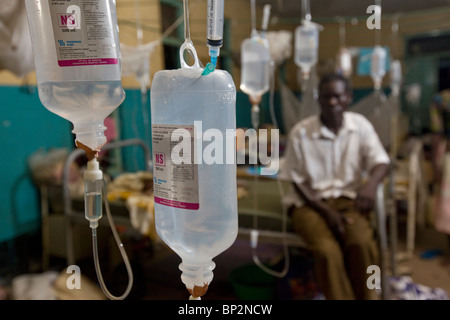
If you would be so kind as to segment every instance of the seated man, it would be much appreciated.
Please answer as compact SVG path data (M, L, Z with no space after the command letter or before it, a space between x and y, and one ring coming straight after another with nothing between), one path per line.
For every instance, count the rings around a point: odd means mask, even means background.
M293 182L295 192L288 196L295 231L306 241L314 256L316 277L325 297L330 300L377 299L377 293L367 287L367 268L371 265L379 265L379 256L378 249L370 223L369 214L374 207L377 186L389 172L390 159L372 125L363 115L346 110L352 100L352 91L348 79L334 73L322 78L318 86L319 94L320 114L311 116L297 123L290 132L285 157L285 162L279 177Z

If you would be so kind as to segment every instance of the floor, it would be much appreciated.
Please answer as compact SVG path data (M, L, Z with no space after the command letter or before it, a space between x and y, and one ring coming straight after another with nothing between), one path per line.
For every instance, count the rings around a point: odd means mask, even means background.
M212 300L269 299L285 299L289 300L306 299L323 299L313 280L311 258L308 251L301 249L292 249L291 254L291 264L302 270L294 274L292 266L286 278L274 278L273 289L270 293L248 292L248 288L237 282L235 273L243 267L253 267L253 271L263 273L254 263L248 239L239 237L230 248L214 259L216 266L214 270L214 278L208 290L203 299ZM448 249L446 236L437 232L431 227L417 228L415 254L410 260L397 260L397 276L409 276L415 284L431 288L441 289L450 296L450 265L443 265L443 258ZM190 296L180 278L181 272L177 267L182 260L161 242L153 251L152 258L141 263L137 269L135 282L138 288L130 295L130 299L147 300L185 300ZM282 247L277 245L261 244L258 250L258 256L261 261L271 261L274 271L280 271L284 263ZM404 233L399 227L398 252L402 252L404 245ZM295 288L291 285L293 281L300 278L304 281ZM126 272L122 268L123 281L122 288L126 287Z
M448 252L446 236L429 227L417 229L415 255L410 260L401 260L399 255L396 268L398 276L409 276L415 284L431 288L441 288L450 298L450 265L444 265L444 255ZM218 299L227 300L241 299L237 295L240 289L233 286L229 279L233 271L242 266L254 264L252 258L248 240L239 238L232 247L215 259L216 265L214 272L214 278L204 299ZM141 299L187 299L189 295L181 281L178 266L180 259L169 250L161 248L161 258L150 264L148 269L149 273L148 286L146 292ZM260 249L260 260L279 259L282 255L281 247L267 245ZM300 260L309 261L309 252L297 251L297 256ZM400 229L399 236L398 252L402 252L404 242L402 238L404 236ZM300 296L281 297L276 290L272 299L294 299ZM311 296L302 296L308 299L321 298L317 293L317 288L314 287L315 293ZM301 276L310 280L312 277L308 270L304 270ZM277 279L278 289L284 279ZM311 285L311 280L304 285ZM306 262L306 267L312 266ZM291 274L291 280L296 277Z

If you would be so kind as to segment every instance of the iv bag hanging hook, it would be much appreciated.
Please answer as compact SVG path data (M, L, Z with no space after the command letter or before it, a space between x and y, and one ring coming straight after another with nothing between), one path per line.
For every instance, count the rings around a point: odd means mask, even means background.
M188 4L188 0L183 0L184 8L184 20L185 36L185 40L183 44L181 45L180 50L180 63L182 68L200 68L200 65L196 50L195 49L193 44L190 38L189 17ZM184 58L184 50L188 50L193 57L194 58L194 62L192 66L189 66L186 62Z

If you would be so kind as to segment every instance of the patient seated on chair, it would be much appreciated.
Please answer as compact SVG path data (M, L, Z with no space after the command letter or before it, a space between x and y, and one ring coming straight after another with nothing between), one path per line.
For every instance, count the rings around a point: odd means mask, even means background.
M374 289L367 287L368 267L372 265L380 265L378 248L370 221L369 216L374 207L377 186L385 178L389 171L390 160L372 124L362 115L346 110L352 101L352 88L347 78L337 74L329 74L322 78L318 86L320 110L319 114L310 116L300 121L291 129L285 155L284 165L280 173L280 178L293 182L293 192L286 197L287 204L291 206L290 212L295 230L306 242L314 257L314 268L319 285L327 300L379 299Z

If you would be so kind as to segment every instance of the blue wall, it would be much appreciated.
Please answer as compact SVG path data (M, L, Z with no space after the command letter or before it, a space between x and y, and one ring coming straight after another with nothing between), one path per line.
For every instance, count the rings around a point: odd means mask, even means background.
M13 86L0 86L1 105L0 110L0 222L0 242L30 232L34 231L40 227L40 219L39 196L36 188L33 184L28 166L28 157L39 148L72 148L71 127L70 123L48 111L40 102L35 87L30 88Z

